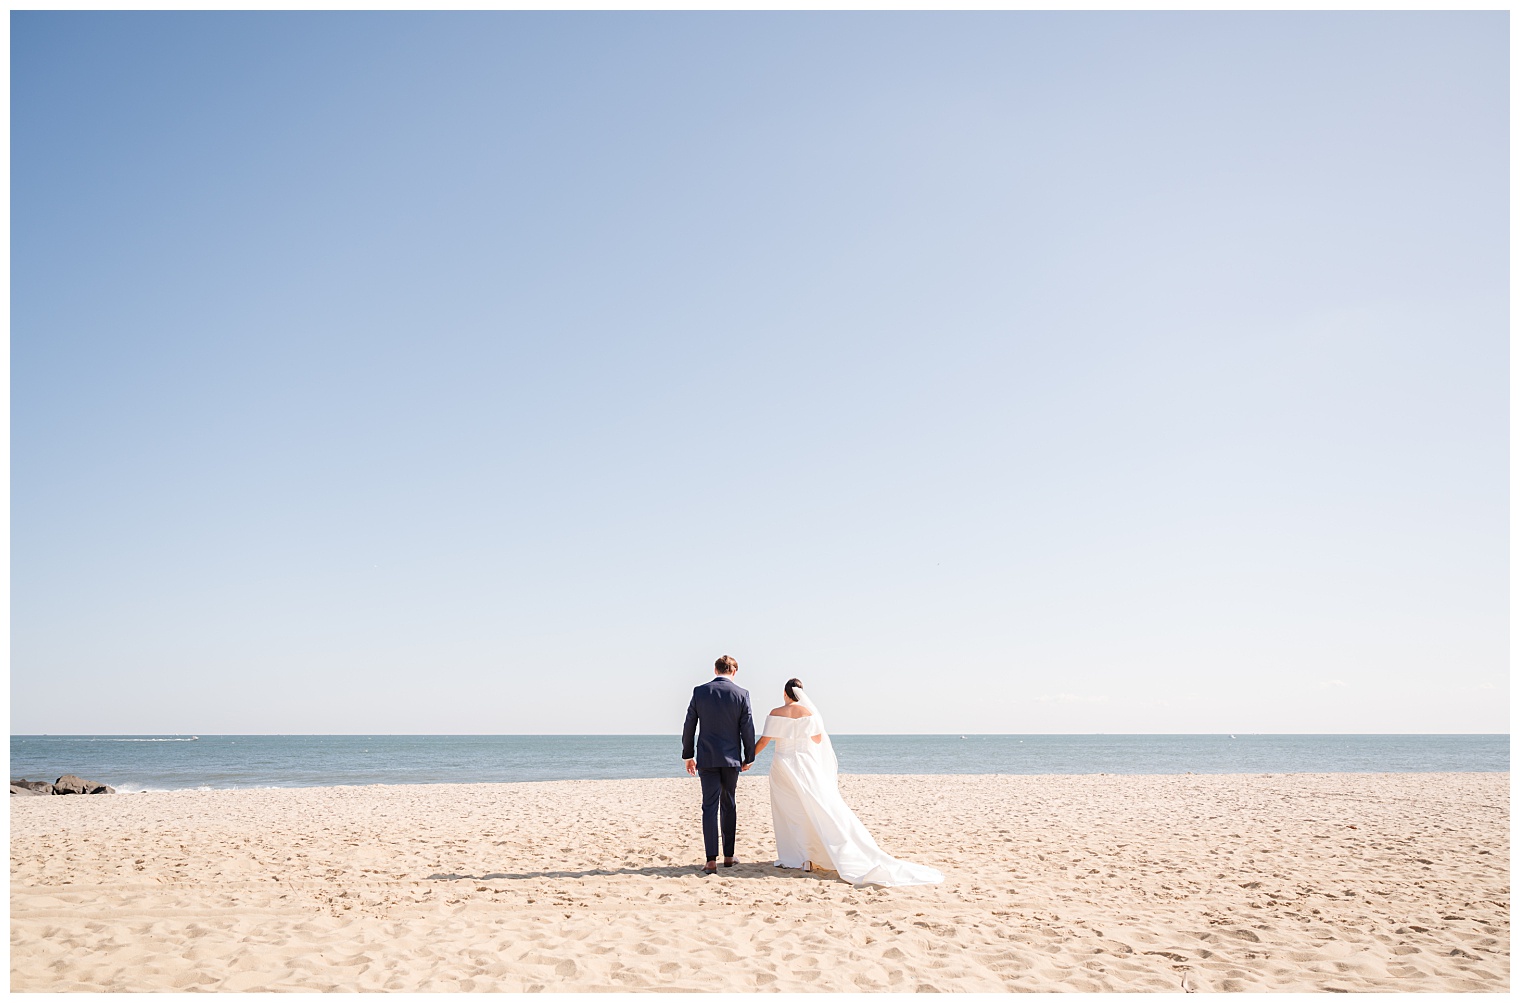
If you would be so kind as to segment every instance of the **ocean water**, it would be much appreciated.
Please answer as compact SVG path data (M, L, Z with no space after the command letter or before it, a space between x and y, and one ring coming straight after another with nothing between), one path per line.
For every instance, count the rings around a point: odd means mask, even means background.
M11 776L51 781L68 772L127 791L182 789L649 778L683 776L679 736L467 736L351 735L51 736L23 735L11 738ZM1109 774L1407 772L1508 772L1509 735L1238 735L834 735L842 773L935 774ZM770 755L765 752L750 775L765 775Z

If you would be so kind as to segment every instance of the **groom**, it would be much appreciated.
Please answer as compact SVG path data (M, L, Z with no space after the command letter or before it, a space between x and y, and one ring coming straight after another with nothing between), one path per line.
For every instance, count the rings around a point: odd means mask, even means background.
M702 821L707 863L702 870L707 873L715 873L718 848L718 820L721 806L724 866L733 866L736 834L736 793L738 773L750 769L755 757L755 739L749 692L731 681L739 666L733 657L725 655L716 660L714 678L708 683L695 687L684 724L682 756L689 774L700 775L703 796ZM695 743L700 723L700 744Z

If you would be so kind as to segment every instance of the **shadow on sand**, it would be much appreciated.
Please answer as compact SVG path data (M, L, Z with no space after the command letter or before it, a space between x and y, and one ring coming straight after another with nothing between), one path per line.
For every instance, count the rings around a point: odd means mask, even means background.
M809 872L796 869L780 868L772 864L740 863L728 868L720 866L716 874L704 875L701 864L612 869L600 868L576 871L568 870L550 870L512 873L502 872L479 874L437 873L428 876L427 880L442 881L458 881L519 880L539 878L575 879L593 877L629 875L663 878L690 876L705 876L715 878L761 878L803 880L831 880L837 878L833 872L818 870Z

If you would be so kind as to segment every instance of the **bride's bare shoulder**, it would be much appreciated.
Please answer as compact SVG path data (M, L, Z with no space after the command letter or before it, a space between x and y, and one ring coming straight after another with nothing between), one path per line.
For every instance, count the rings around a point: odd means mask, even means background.
M812 712L806 708L796 704L791 704L773 709L770 713L773 716L793 719L810 716Z

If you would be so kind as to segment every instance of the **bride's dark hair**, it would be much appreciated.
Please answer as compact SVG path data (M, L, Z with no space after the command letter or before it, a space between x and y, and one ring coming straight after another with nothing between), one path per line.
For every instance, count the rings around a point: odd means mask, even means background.
M801 680L794 677L788 680L784 686L784 690L787 697L795 702L799 700L795 691L802 688Z

